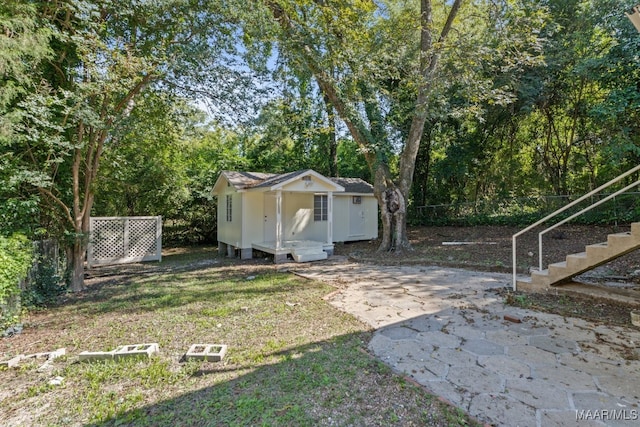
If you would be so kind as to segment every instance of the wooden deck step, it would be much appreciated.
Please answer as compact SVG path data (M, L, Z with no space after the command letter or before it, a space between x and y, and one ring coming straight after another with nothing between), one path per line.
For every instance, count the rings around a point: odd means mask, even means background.
M574 277L626 254L636 249L640 248L640 223L632 223L630 232L617 233L613 233L607 236L607 241L600 243L587 245L584 252L567 255L565 261L549 264L547 269L540 271L532 271L530 280L518 280L517 285L528 289L545 288L560 285L568 282Z

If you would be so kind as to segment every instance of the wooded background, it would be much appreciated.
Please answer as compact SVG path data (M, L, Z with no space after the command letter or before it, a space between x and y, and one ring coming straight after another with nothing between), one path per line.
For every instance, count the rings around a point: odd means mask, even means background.
M175 243L215 242L215 201L209 191L221 170L246 170L278 173L310 168L328 176L360 177L374 184L382 209L383 228L390 240L384 249L401 249L407 224L458 222L462 211L469 221L501 222L536 217L562 196L582 195L639 163L640 36L625 16L630 4L619 0L504 0L439 2L400 0L224 0L99 1L57 0L39 2L7 0L0 7L0 236L22 234L33 240L53 237L68 246L72 260L74 289L82 288L82 254L86 245L89 216L160 215L165 219L165 239ZM601 211L594 221L631 220L639 210L633 196Z

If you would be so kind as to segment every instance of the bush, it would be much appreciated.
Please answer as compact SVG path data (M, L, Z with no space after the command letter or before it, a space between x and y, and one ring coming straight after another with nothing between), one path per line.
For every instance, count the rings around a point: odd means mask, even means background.
M16 234L9 237L0 236L0 330L4 330L8 327L16 323L19 319L21 309L20 302L20 282L25 279L28 271L32 264L33 258L33 252L31 244L25 236Z
M52 302L54 302L59 295L66 291L67 286L63 279L58 273L59 270L54 261L40 256L40 260L34 272L34 277L31 278L28 284L22 291L21 295L22 305L25 307L43 307Z

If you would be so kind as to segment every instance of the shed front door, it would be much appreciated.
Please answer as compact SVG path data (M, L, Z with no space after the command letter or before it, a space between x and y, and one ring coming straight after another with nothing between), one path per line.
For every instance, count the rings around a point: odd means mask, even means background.
M265 193L264 196L264 225L263 223L264 242L276 242L276 194L271 194Z
M349 206L349 214L350 218L349 223L349 236L357 236L364 235L365 227L365 213L362 202L361 198L357 196L352 196Z

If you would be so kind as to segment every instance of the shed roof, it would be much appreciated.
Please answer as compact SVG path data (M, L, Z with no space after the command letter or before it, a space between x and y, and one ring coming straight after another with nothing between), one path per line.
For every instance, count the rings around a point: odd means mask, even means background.
M350 193L374 194L374 187L367 182L359 178L335 178L329 178L339 185L345 188L345 192Z
M244 190L276 187L283 183L290 181L298 176L308 173L321 177L326 180L322 175L310 169L306 169L287 173L279 174L256 172L222 171L213 189L214 194L218 192L219 184L223 176L228 183L237 190ZM349 193L368 194L373 194L373 186L360 178L329 178L329 180L338 186L343 187L345 192Z
M275 174L255 172L222 171L221 176L225 177L229 183L237 189L241 189L250 188L258 185L262 183L266 180L274 176Z
M282 183L290 180L291 179L301 175L306 172L310 171L310 169L305 170L301 170L283 174L272 174L262 182L258 184L253 186L253 188L271 187Z

